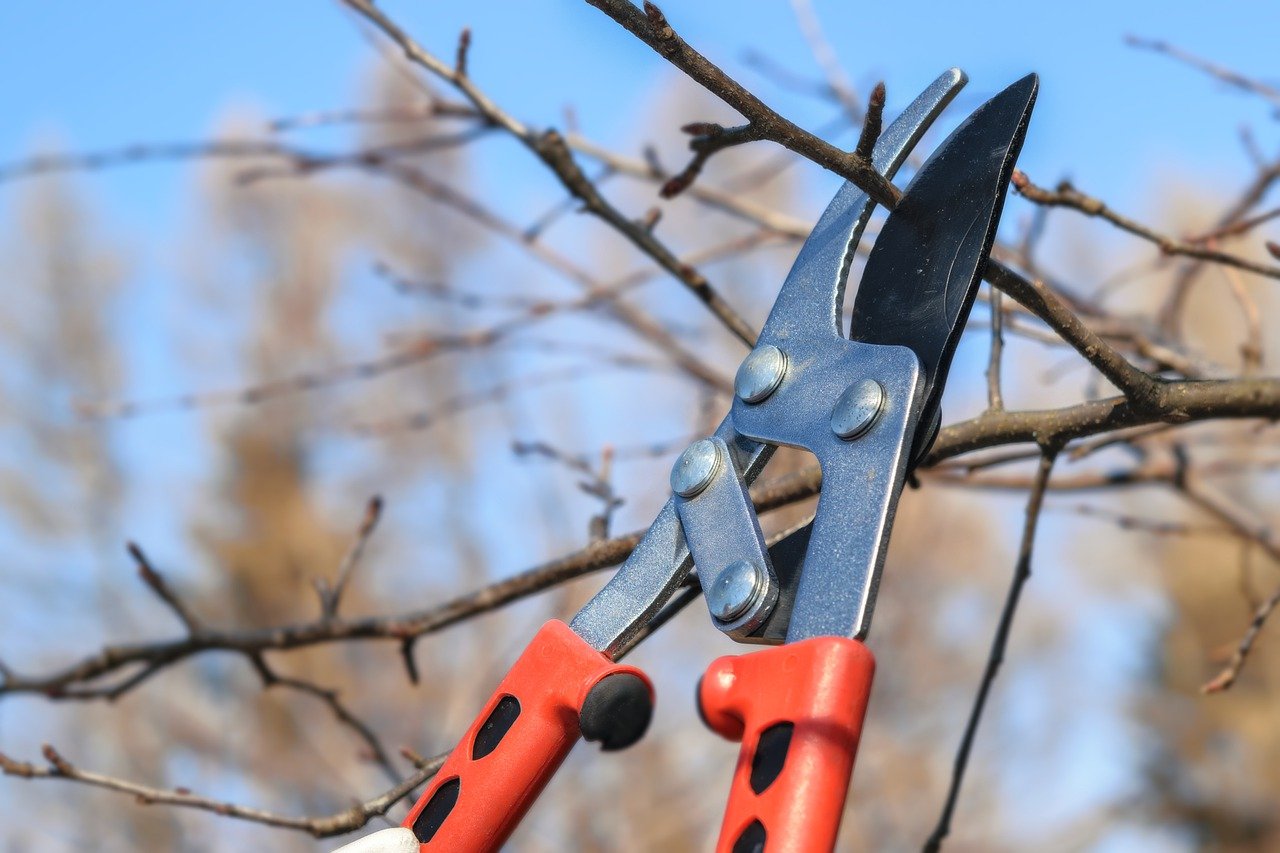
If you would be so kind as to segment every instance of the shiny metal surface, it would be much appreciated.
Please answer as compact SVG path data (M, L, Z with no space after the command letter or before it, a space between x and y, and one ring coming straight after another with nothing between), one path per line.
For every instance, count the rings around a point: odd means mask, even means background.
M982 269L995 235L1009 181L1039 89L1035 74L1023 77L980 106L943 142L913 178L892 215L888 218L867 260L852 309L849 338L867 343L908 346L921 361L925 391L918 435L913 436L914 456L922 454L935 433L938 409L949 366L978 290Z
M664 506L636 549L605 586L575 616L569 626L590 645L608 655L616 654L662 607L691 571L692 561L682 535L673 499ZM781 333L793 327L786 312L799 311L811 323L840 332L840 311L848 266L873 204L861 190L846 182L826 210L813 234L806 242L765 326L775 325ZM938 78L882 133L873 150L873 165L891 179L920 138L968 79L957 69L950 69ZM731 462L746 484L752 483L775 449L736 434L730 417L726 417L714 434L726 442ZM790 286L798 268L804 272L804 286ZM804 325L800 316L796 316L796 329ZM829 265L824 273L819 267L822 263Z
M778 597L778 590L760 526L744 481L732 466L721 466L707 487L693 496L677 495L674 502L686 543L707 592L706 601L719 629L736 638L745 637L765 620ZM730 617L720 617L710 591L726 584L731 591L737 584L724 576L743 564L759 574L759 591ZM730 449L721 437L706 440L714 445L718 454L728 457Z
M776 389L784 377L787 369L787 358L785 353L776 346L766 345L755 347L742 362L735 376L734 386L737 397L748 403L758 403L768 398Z
M722 453L723 441L718 445L712 439L700 439L688 446L679 456L673 466L670 476L670 487L676 495L686 498L696 496L707 488L724 466L723 460L727 457L727 449Z
M802 323L782 308L787 291L819 291L837 247L831 238L822 239L822 220L803 249L757 344L786 347L791 365L786 378L769 400L752 407L735 400L731 416L737 431L755 440L803 447L818 456L824 481L792 608L787 643L817 636L866 636L898 496L920 434L930 434L949 363L977 289L981 268L992 242L1007 186L1036 95L1037 80L1031 75L1011 85L973 112L926 162L887 221L869 258L855 303L850 341L842 337L838 325L840 295L822 322Z
M731 622L745 615L764 596L768 578L759 567L744 560L738 560L728 565L704 591L712 615L721 622Z
M799 337L843 335L842 310L848 273L859 240L873 206L867 195L851 183L845 183L825 210L797 256L766 322L757 345L768 342L789 351L791 341ZM888 177L892 176L936 115L946 106L968 79L961 70L953 68L941 75L880 138L881 144L895 134L894 146L903 146L896 155L878 143L873 150L873 165ZM899 129L899 123L918 108L929 111L926 121Z
M883 386L874 379L862 379L849 386L840 396L833 407L829 421L832 430L838 437L847 441L856 439L868 430L874 424L885 402L885 392Z
M919 362L912 351L904 347L873 346L832 336L792 344L793 371L770 399L757 407L735 402L731 415L736 430L753 439L805 448L816 455L823 472L823 484L786 637L787 643L816 636L866 636L897 501L905 475L910 436L914 433L921 387ZM848 389L850 376L875 381L885 389L879 416L855 443L840 438L831 428L831 406Z

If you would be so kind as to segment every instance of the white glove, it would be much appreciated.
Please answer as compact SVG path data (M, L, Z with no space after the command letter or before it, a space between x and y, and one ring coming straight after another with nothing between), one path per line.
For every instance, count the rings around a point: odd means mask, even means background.
M332 853L418 853L420 845L415 835L409 828L397 827L379 831L337 849Z

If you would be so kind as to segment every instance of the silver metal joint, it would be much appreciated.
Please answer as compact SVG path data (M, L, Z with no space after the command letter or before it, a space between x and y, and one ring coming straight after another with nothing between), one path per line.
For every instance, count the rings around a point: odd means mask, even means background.
M878 382L871 379L864 379L848 387L839 398L832 412L831 419L831 428L836 435L845 440L853 440L867 432L875 422L881 411L885 400L884 387Z
M715 477L722 463L720 451L716 443L710 439L700 439L687 447L676 460L670 475L670 484L673 491L682 497L689 498L696 496L708 487Z
M786 375L787 367L787 357L784 351L771 344L765 344L755 348L742 362L735 376L734 385L736 395L746 403L754 404L762 402L775 392Z
M710 611L715 618L722 622L732 622L745 614L758 603L766 591L768 579L763 569L746 560L738 560L723 568L705 592Z

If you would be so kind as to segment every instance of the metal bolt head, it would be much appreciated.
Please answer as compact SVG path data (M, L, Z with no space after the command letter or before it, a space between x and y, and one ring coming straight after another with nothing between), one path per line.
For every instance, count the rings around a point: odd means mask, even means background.
M831 428L836 435L845 440L856 439L870 429L879 415L885 400L884 388L876 380L864 379L848 387L839 398L832 412L831 419Z
M705 593L710 611L714 617L723 622L730 622L746 613L761 595L766 579L763 570L746 560L738 560L725 567L717 576Z
M755 348L742 362L735 376L734 385L736 395L746 403L758 403L764 401L776 391L785 376L787 368L787 358L785 352L773 345L765 344Z
M710 439L700 439L687 447L681 454L673 466L670 477L671 488L676 494L687 498L695 496L707 488L715 477L721 463L719 446Z

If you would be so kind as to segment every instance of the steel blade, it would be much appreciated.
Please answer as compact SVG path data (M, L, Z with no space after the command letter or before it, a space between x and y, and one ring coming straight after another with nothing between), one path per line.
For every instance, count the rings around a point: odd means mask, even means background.
M907 346L917 354L923 369L923 395L916 455L923 451L921 436L927 443L936 424L938 403L952 357L976 293L982 268L992 244L1015 161L1022 145L1039 84L1033 73L1021 79L981 106L939 147L914 178L882 230L868 260L854 303L850 338L868 343Z
M807 238L782 286L761 334L762 339L793 339L798 336L842 335L841 315L849 266L874 204L864 191L847 181L833 198ZM965 74L958 68L951 68L934 80L883 133L874 146L872 157L874 168L888 178L892 178L926 130L967 82Z

